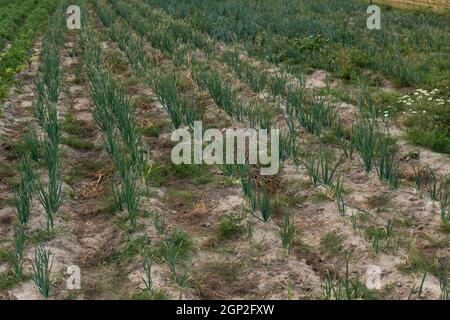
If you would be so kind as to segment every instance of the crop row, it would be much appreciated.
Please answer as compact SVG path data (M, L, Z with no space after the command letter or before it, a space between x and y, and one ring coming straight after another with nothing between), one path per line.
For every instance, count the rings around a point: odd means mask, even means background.
M15 191L14 203L16 207L17 217L17 222L14 228L14 236L13 240L15 252L12 262L13 270L17 280L22 279L25 243L25 229L31 213L32 198L35 196L44 209L47 219L47 233L50 234L54 229L54 219L64 200L64 196L60 176L60 145L61 133L59 129L59 124L57 106L61 88L61 71L59 59L61 46L64 38L64 28L65 20L63 16L65 1L61 1L51 21L49 29L42 42L40 59L41 63L40 72L36 79L34 88L35 98L33 105L33 114L40 130L39 135L35 129L28 129L23 138L24 150L22 154L20 170L21 175L19 183ZM49 293L49 282L50 268L49 261L50 253L44 249L42 245L37 245L35 253L35 258L32 264L33 270L33 280L43 296L48 297ZM44 166L46 179L37 172L40 166Z
M326 1L305 2L292 1L269 2L262 4L258 1L243 2L237 1L218 2L206 0L198 1L176 1L146 0L149 4L160 7L172 15L184 19L191 25L209 34L214 38L229 43L240 42L248 49L249 53L266 58L274 62L287 62L330 70L345 78L358 79L358 71L365 68L383 72L408 84L424 83L434 87L436 81L442 81L442 72L433 70L434 77L429 76L430 53L443 52L448 56L448 49L444 45L449 42L448 35L445 31L447 17L428 13L418 14L384 9L382 13L383 21L381 30L370 32L366 27L366 6L358 1L334 2ZM408 55L415 56L414 64Z
M340 160L332 164L326 152L319 153L320 157L308 157L300 161L308 170L313 181L326 181L322 185L329 185L343 156L348 160L352 160L355 149L359 154L363 168L369 173L375 168L379 178L394 188L399 188L400 164L396 154L396 146L389 134L384 134L378 126L379 111L368 95L359 100L360 117L350 130L345 130L336 115L336 110L327 105L320 97L313 96L303 100L305 90L292 89L286 85L287 81L282 75L277 75L268 82L272 96L285 96L287 104L284 117L288 125L288 135L281 138L280 157L284 160L288 157L294 155L293 161L301 153L296 142L297 134L295 119L305 131L317 135L320 139L323 129L334 129L343 152ZM208 62L198 62L192 52L189 60L188 49L199 48L194 44L200 41L190 41L194 34L196 39L203 38L182 23L176 23L160 14L155 14L149 6L133 1L134 10L119 1L115 0L112 2L122 17L130 23L135 30L150 41L157 48L174 59L179 65L183 62L191 65L191 74L200 89L206 89L217 105L229 115L239 121L244 119L249 120L252 126L268 127L271 122L265 119L265 113L260 109L253 113L257 121L252 118L249 105L243 109L243 104L232 87L222 80L218 71L205 69L211 68ZM155 91L160 93L159 98L171 117L175 126L180 126L184 113L192 114L189 105L181 103L176 87L177 77L174 73L152 83L161 84L164 90L157 87ZM259 79L265 79L264 71L248 71L251 66L240 60L238 51L225 51L222 58L238 76L257 92L263 88L266 81L262 81L263 85L258 85ZM166 45L156 41L152 42L149 34L158 30L172 36L173 45ZM340 213L345 212L345 204L342 194L342 180L338 180L335 193ZM139 16L152 17L151 26ZM254 207L256 196L250 194L250 201ZM202 43L207 43L207 47L211 49L211 42L204 38ZM207 49L207 57L212 58L211 52ZM253 75L242 76L243 72ZM183 60L177 59L182 55Z
M14 1L3 8L0 14L0 52L4 49L8 41L12 41L15 35L15 30L21 26L21 24L32 10L38 1L34 0L27 0L25 1Z
M27 17L20 29L10 44L9 48L1 55L0 74L0 101L3 101L7 95L11 83L14 79L15 74L25 69L28 60L35 40L40 34L47 23L48 17L54 10L56 6L56 0L41 0Z
M87 14L83 16L86 25L82 32L80 42L83 47L83 58L90 85L91 97L95 106L93 113L94 118L102 134L108 154L118 172L120 183L112 189L117 207L121 211L126 209L133 230L136 230L138 214L140 209L140 202L144 191L141 182L145 182L144 174L147 169L148 162L147 153L142 142L142 136L137 126L133 106L108 70L103 60L103 52L94 33Z

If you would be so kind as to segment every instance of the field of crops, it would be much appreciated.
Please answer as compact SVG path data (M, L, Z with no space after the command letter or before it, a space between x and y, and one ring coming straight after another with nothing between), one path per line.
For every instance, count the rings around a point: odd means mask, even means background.
M368 1L350 0L184 0L0 0L0 299L308 299L348 300L359 299L448 299L450 255L450 5L437 0L424 6L409 6L402 1L373 1L381 6L381 28L373 31L366 27ZM217 135L229 128L279 132L278 150L271 139L270 157L280 159L278 173L264 176L268 162L255 163L238 163L239 143L232 150L233 163L211 164L205 158L192 164L174 162L174 132L193 132L201 122L203 135L215 128ZM78 5L81 29L68 28L73 11L67 8ZM251 159L252 144L242 144L245 160Z

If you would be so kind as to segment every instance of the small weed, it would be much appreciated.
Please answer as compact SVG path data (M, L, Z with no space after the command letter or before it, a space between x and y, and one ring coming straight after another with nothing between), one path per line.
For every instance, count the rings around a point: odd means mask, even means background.
M323 238L322 237L321 244L322 246L325 251L326 252L331 256L339 256L343 254L344 247L343 246L344 236L340 235L335 231L327 233Z
M243 218L235 214L226 214L220 218L218 226L218 236L220 240L226 240L239 238L241 236L245 233L246 229L242 222L243 222Z

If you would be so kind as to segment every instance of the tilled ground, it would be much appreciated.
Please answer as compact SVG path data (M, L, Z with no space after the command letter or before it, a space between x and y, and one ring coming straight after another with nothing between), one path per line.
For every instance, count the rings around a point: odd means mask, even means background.
M153 261L153 286L164 291L163 298L211 299L312 299L324 297L324 287L330 274L344 274L347 258L351 277L359 276L364 283L367 267L373 264L381 269L381 290L373 290L367 298L407 299L411 292L414 299L424 271L428 272L421 295L422 299L439 299L441 292L435 265L450 269L449 233L442 229L437 204L426 195L415 191L411 177L411 165L418 162L429 165L440 177L450 172L449 157L407 144L402 137L402 128L393 124L389 130L396 139L401 159L402 185L394 191L374 174L366 175L357 155L341 164L340 170L345 187L348 208L346 217L340 215L333 197L328 190L311 187L306 169L290 162L285 162L276 178L278 187L272 198L288 202L297 232L292 252L288 254L283 248L280 237L284 208L275 206L271 222L266 224L247 212L239 183L224 176L218 168L204 165L187 172L178 171L171 162L170 120L148 86L131 69L125 55L108 36L108 32L96 15L94 8L89 8L108 67L136 106L135 112L143 130L158 127L159 135L144 134L145 144L149 147L160 181L153 181L141 204L142 212L158 212L166 217L169 231L179 227L193 240L193 251L189 261L189 285L181 289L175 284L164 259ZM156 250L161 239L149 215L140 217L138 231L130 233L125 222L125 215L115 213L110 187L114 180L114 169L108 158L91 112L93 108L76 32L68 32L61 55L64 77L58 111L64 133L62 152L62 173L67 198L56 220L56 231L50 236L43 234L46 222L42 207L35 200L28 230L26 269L30 274L35 242L42 241L53 254L53 269L52 298L109 299L138 297L144 287L145 276L140 248ZM0 247L3 252L9 252L15 217L14 209L10 202L18 163L13 149L26 129L33 125L31 109L34 97L31 87L38 71L40 42L33 49L33 58L29 68L19 75L21 86L13 89L0 125L1 144L0 149ZM174 71L180 74L188 90L205 95L205 123L216 128L243 126L227 116L194 82L188 68L177 68L173 59L146 42L149 57L158 62L157 67L160 71ZM267 92L256 94L228 68L226 64L215 58L208 63L227 77L232 85L241 88L242 101L260 99L274 108L284 101L275 99ZM222 239L218 234L219 223L225 214L243 215L242 224L250 230L230 239ZM28 279L3 291L4 298L40 299L32 281ZM393 238L380 240L380 253L373 252L372 229L394 220ZM67 291L65 270L71 265L80 266L82 291ZM325 71L317 70L306 78L306 88L326 88ZM352 125L356 106L336 100L341 107L340 117ZM300 130L298 138L302 147L310 151L319 150L314 138ZM0 258L0 272L8 275L9 265L3 254ZM420 160L407 157L410 151L420 150ZM253 64L263 63L243 54L241 59ZM225 45L217 43L216 50L218 54L224 51ZM329 147L339 153L339 145L330 143ZM335 80L331 84L339 87L341 81ZM72 48L79 54L73 55L67 48Z

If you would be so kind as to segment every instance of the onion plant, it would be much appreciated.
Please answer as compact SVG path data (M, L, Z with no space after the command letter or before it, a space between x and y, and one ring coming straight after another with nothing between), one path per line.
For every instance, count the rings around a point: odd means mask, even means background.
M188 275L188 271L186 270L182 272L178 271L177 265L180 259L180 252L183 244L181 241L178 245L170 240L165 240L164 243L166 255L165 260L168 266L171 273L172 277L176 284L180 286L181 288L185 287L188 283L190 279Z
M11 263L14 274L17 280L21 280L23 273L24 252L25 246L25 225L20 222L14 226L14 234L13 239L14 251Z
M289 110L292 110L300 125L309 133L320 137L324 129L331 128L336 118L338 110L331 106L330 104L326 103L323 97L313 95L305 104L305 98L302 91L298 91L289 90L287 96L287 102Z
M172 73L165 76L160 76L156 82L155 81L154 92L158 99L165 109L169 116L175 128L179 128L182 123L182 115L181 108L182 108L177 91L177 85L179 80L176 74Z
M247 119L250 123L253 128L259 128L263 129L270 130L272 123L272 119L273 115L271 110L263 105L260 101L252 101L245 109L244 113Z
M243 193L245 197L248 201L250 205L253 215L259 209L261 213L261 217L255 216L257 218L262 221L266 223L270 221L270 198L265 183L260 191L258 185L254 180L251 174L251 170L242 164L237 164L238 171L242 189Z
M419 288L418 294L418 298L420 299L422 294L425 281L426 278L428 273L429 272L425 271L422 278Z
M142 39L130 33L122 24L117 22L115 11L97 1L93 1L94 6L98 15L105 26L108 27L109 33L113 41L117 43L119 47L126 55L134 73L140 77L147 76L150 69L154 64L147 54Z
M39 291L45 298L49 298L50 288L50 281L51 271L53 263L53 259L51 259L51 255L50 251L47 251L41 243L35 247L35 254L34 259L32 262L32 278Z
M383 232L384 229L377 226L374 230L374 233L372 239L372 248L377 255L379 252L380 246L380 242Z
M335 196L339 212L342 216L345 216L346 214L347 208L344 197L344 193L343 180L342 182L340 175L337 180L335 192Z
M300 149L298 145L295 140L296 136L294 136L288 133L284 135L282 131L280 134L279 141L279 157L281 161L284 161L290 158L295 162L296 162L298 157L300 153Z
M392 237L393 233L393 228L395 223L395 219L389 219L385 228L385 234L387 238L388 238Z
M449 300L449 285L448 276L446 271L443 271L439 277L439 278L441 293L441 300Z
M352 212L351 216L350 217L350 222L353 229L354 231L355 229L355 232L358 227L358 216L356 215Z
M412 168L414 176L414 182L415 188L417 191L421 191L424 178L421 173L420 166L420 164L416 166L413 163Z
M347 255L346 261L345 272L344 276L336 275L333 277L329 271L327 274L326 282L324 286L324 294L327 299L343 300L348 299L346 300L361 299L364 295L366 289L364 285L359 279L359 275L358 273L354 279L350 277L349 266L349 258Z
M280 232L283 246L285 250L287 250L288 254L290 254L292 249L295 233L295 226L294 222L290 216L288 210L285 210L283 224Z
M366 172L370 173L375 163L375 154L377 139L377 129L376 124L374 119L361 118L353 129L352 141L356 149L360 155L362 160L362 164Z
M237 164L238 171L240 179L242 190L245 197L250 198L252 194L253 190L253 182L248 172L248 169L242 164Z
M284 74L276 74L271 80L269 85L270 85L271 94L275 97L280 96L284 96L286 92L286 85L288 80L286 75Z
M248 64L245 69L244 72L244 76L246 80L246 81L254 92L257 93L261 92L266 86L268 81L267 72L258 70L250 65Z
M180 67L184 67L187 63L187 54L189 50L186 46L181 46L175 50L175 61L177 66Z
M146 289L150 296L152 296L155 294L155 290L153 286L152 275L152 259L146 253L144 256L144 270L146 277L147 278L143 278L144 284Z
M326 150L321 145L318 155L308 155L305 160L300 160L307 170L311 181L314 186L321 185L324 187L329 187L332 185L333 179L337 169L342 162L343 158L343 154L340 159L333 164L330 160L330 156Z
M418 293L417 295L420 300L422 294L423 288L424 283L427 276L427 271L425 271L422 277L422 279L419 288ZM411 300L412 297L415 292L416 288L416 282L414 282L409 292L408 296L408 300Z
M190 97L192 98L186 98L182 99L181 104L181 112L182 112L185 123L192 128L194 128L194 122L197 121L202 121L203 119L204 114L205 110L204 108L199 106L197 98L194 96Z
M387 136L385 137L379 134L378 143L376 165L379 178L386 181L394 188L398 188L399 184L399 161L396 157L390 145L389 137Z
M234 172L234 166L233 164L229 164L225 163L221 165L218 165L219 169L223 172L224 175L228 177L232 177Z
M13 201L16 208L16 215L18 220L20 224L26 224L29 218L31 210L31 204L34 190L35 176L27 158L23 157L20 165L21 177L18 185L15 189Z
M428 164L427 168L430 175L432 179L431 183L429 184L428 189L430 196L432 200L438 200L439 193L438 184L438 180L435 172Z
M153 223L155 227L155 228L160 236L164 235L167 229L167 224L165 216L160 214L159 212L155 211L153 215Z
M35 130L28 130L22 137L23 141L31 159L36 163L40 161L42 149L42 143L37 135Z
M120 146L116 142L114 135L110 132L108 132L105 139L107 151L113 161L116 168L119 174L120 183L118 187L113 187L113 195L118 209L122 210L126 209L128 214L129 220L131 222L132 230L135 231L137 227L137 220L142 193L142 192L138 184L140 175L139 168L137 165L132 166L130 159L126 157L126 154Z
M139 210L140 202L142 195L137 185L139 180L137 174L135 170L130 170L121 182L122 189L121 192L121 199L126 207L133 231L135 231L137 227L137 218Z
M440 189L439 199L441 219L443 223L447 223L450 222L450 215L449 196L449 192L448 188L444 185ZM443 182L440 183L444 184Z
M240 55L238 50L233 50L227 49L222 55L222 59L227 65L231 67L236 74L240 80L243 76L243 63L240 59Z
M234 114L235 98L235 94L230 84L225 84L220 77L219 73L216 71L209 73L206 79L205 84L211 96L216 104L227 113L231 118Z
M351 160L353 159L353 155L355 148L354 142L353 144L352 141L348 141L348 140L342 137L340 138L339 139L339 145L340 145L344 155L347 160Z
M59 175L58 154L58 146L50 141L46 141L44 147L44 159L47 167L48 177L48 182L45 184L39 180L37 186L37 193L38 199L42 206L44 207L47 218L47 232L50 233L54 227L54 219L56 214L63 203L64 199L64 195L62 189L62 182Z
M267 189L267 187L264 182L263 184L262 191L259 195L259 199L258 200L259 204L259 208L261 212L261 219L264 223L268 223L270 221L271 217L270 200L270 196Z
M191 59L190 62L190 71L192 80L194 81L201 90L208 90L208 81L209 73L205 66L199 64L194 54Z

